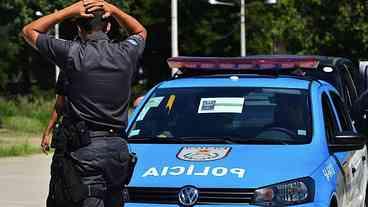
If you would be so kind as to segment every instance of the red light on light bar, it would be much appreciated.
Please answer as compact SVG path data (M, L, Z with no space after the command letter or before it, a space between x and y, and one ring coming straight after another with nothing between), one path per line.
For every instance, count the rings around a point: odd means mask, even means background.
M304 62L297 63L297 67L298 66L301 68L317 68L318 66L318 62L316 65L316 62L310 61L302 61Z
M252 64L239 64L238 67L238 69L242 69L247 70L256 68L256 65Z
M315 69L319 66L319 61L312 57L297 57L293 58L281 57L274 57L270 56L265 58L252 57L240 58L222 58L210 57L206 58L194 57L179 57L169 58L168 61L170 68L194 69L219 70L258 70L287 69L298 68L311 69Z
M261 69L270 69L277 68L277 65L276 64L268 63L264 63L256 65Z
M210 69L215 67L216 65L215 64L207 63L203 63L202 65L201 63L201 68L206 69Z
M235 64L225 63L221 63L217 66L222 69L232 69L237 68L237 65Z
M288 63L281 63L281 68L292 69L290 68L295 68L296 66L296 64L294 63L290 63L286 62Z

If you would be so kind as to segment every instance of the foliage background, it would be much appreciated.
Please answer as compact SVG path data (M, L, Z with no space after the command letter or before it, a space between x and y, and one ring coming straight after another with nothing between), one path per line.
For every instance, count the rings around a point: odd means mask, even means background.
M362 0L279 0L278 4L273 6L267 5L261 0L249 0L247 6L247 42L248 54L266 54L275 53L304 54L314 54L346 57L355 61L367 58L368 42L368 27L367 2ZM39 88L43 90L53 88L54 74L53 66L42 58L23 41L19 34L23 25L36 18L35 11L41 11L46 14L71 3L71 0L0 0L0 94L4 95L15 94L28 94ZM238 56L240 51L239 42L239 6L230 7L209 5L206 0L179 0L179 25L180 53L184 55L207 56ZM170 0L114 0L114 2L142 21L149 31L149 38L143 60L143 64L147 83L143 88L147 88L169 76L169 70L166 65L165 61L170 55ZM66 22L61 25L61 37L71 39L77 34L72 22ZM116 38L123 38L126 33L115 29L110 36Z

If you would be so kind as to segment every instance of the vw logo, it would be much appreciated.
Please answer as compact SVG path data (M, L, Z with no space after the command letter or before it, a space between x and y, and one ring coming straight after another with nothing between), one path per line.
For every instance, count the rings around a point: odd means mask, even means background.
M188 207L192 206L196 204L199 198L199 190L194 187L190 186L186 186L179 191L178 196L179 201L183 206Z

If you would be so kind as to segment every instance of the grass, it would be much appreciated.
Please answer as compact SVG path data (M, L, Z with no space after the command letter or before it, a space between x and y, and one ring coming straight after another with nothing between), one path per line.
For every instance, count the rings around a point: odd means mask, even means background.
M14 121L19 121L19 118L28 118L28 122L33 121L43 124L47 124L54 101L53 97L45 98L39 97L41 98L27 97L19 97L11 100L0 99L0 119L3 125L3 128L9 127L14 127ZM30 129L22 127L18 130L25 131L30 131ZM37 129L42 129L42 127L36 125ZM18 116L18 120L13 118ZM34 125L30 125L29 127L34 127Z
M18 144L10 146L0 146L0 157L20 156L28 155L33 154L39 153L41 152L40 148L35 146L28 143L21 143L23 144Z
M40 148L39 146L41 137L37 134L21 132L17 132L12 130L1 129L0 132L0 157L18 156L31 155L29 154L41 153Z
M47 98L41 97L19 97L8 100L0 98L0 157L17 156L22 156L41 152L39 147L43 130L46 126L53 106L54 100L52 96Z
M13 156L22 156L41 152L40 149L41 136L44 129L47 125L55 99L55 95L47 95L52 93L33 96L14 97L11 99L0 98L0 157ZM136 92L136 96L143 94L142 92ZM144 90L142 89L134 89L134 91Z
M23 116L15 116L11 117L5 117L4 120L4 128L9 130L34 134L40 133L42 130L46 125L41 122L40 120Z

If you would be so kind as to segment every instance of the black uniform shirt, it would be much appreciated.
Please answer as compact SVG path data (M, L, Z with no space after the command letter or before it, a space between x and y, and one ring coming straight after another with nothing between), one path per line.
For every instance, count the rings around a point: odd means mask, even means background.
M145 43L144 38L139 35L133 35L121 42L112 42L104 32L97 32L88 36L86 41L71 41L56 39L45 34L40 34L36 45L40 53L55 63L64 70L68 83L68 101L70 113L86 121L96 124L110 127L119 128L127 126L128 112L128 106L131 90L132 77L139 57L143 52Z

